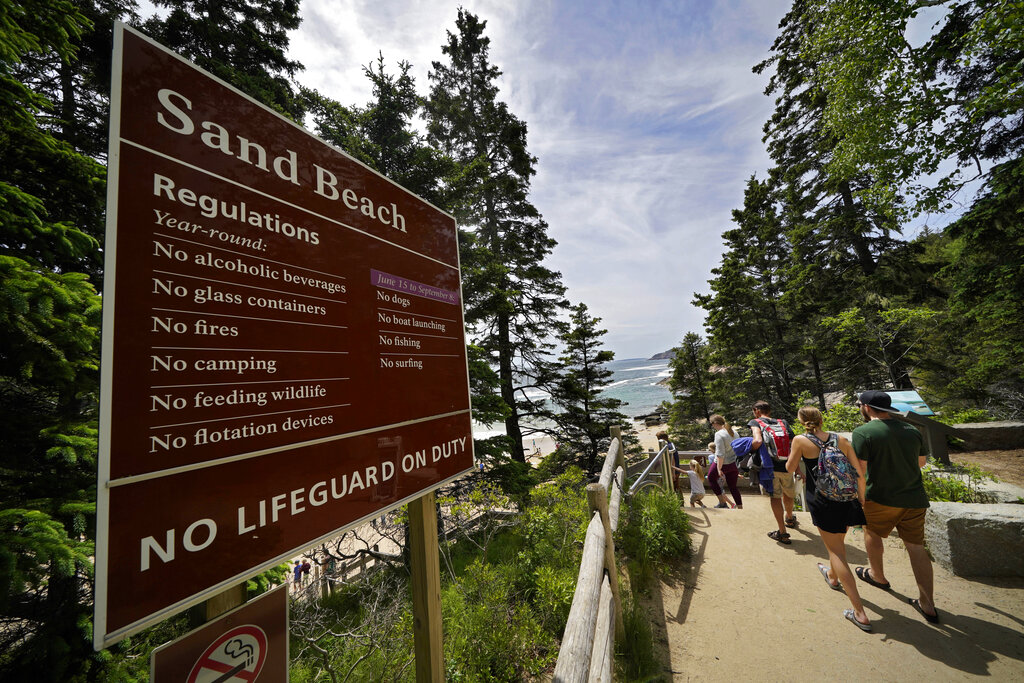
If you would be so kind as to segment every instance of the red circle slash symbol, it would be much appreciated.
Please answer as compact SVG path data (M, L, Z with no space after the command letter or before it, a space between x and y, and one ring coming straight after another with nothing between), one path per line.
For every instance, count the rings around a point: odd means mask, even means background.
M268 640L264 631L255 625L248 624L230 629L215 640L197 660L188 678L186 683L251 683L256 680L266 660Z

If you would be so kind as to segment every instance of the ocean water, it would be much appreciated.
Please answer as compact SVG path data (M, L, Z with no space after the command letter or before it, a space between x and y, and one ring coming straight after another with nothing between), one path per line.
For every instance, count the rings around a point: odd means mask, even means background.
M671 393L666 386L658 383L668 378L671 372L667 360L651 360L639 358L633 359L614 360L607 364L612 373L609 384L604 387L603 395L624 401L619 411L630 417L651 413L664 401L672 399ZM474 435L478 439L505 433L504 427L501 423L488 427L474 423L473 427ZM530 392L529 397L534 398L541 398L546 395L541 392Z
M620 411L631 417L651 413L664 401L672 401L672 394L665 385L658 383L667 379L672 374L667 360L650 360L641 358L617 360L608 363L608 368L612 370L612 382L604 388L604 395L624 401Z

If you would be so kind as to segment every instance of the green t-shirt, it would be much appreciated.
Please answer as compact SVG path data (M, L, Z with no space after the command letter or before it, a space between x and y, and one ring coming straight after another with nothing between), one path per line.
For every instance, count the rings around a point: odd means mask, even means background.
M894 418L873 420L856 428L852 434L852 442L856 455L867 463L866 499L887 506L906 508L925 508L930 505L923 484L919 461L919 456L927 454L922 435L914 426Z

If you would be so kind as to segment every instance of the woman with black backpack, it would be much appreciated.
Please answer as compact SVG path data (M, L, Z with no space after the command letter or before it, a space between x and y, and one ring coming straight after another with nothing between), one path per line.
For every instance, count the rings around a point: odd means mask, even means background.
M829 556L830 567L818 563L817 567L829 587L837 591L845 591L853 608L844 611L844 617L866 632L870 632L872 628L859 595L855 578L846 560L845 537L848 527L866 524L862 507L865 493L864 479L858 475L859 461L849 440L835 433L822 430L823 415L816 407L806 406L799 409L797 417L807 432L794 438L786 467L788 472L796 472L802 457L806 471L805 501L813 522L818 529Z

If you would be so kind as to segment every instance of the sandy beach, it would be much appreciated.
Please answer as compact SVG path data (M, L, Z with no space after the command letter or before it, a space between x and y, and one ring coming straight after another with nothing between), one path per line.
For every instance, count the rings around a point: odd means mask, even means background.
M557 444L555 438L545 435L537 434L523 439L523 448L528 462L535 466L539 464L543 458L555 451ZM637 435L641 446L645 450L658 450L657 432L667 429L667 425L644 426L642 422L634 421L632 424Z

